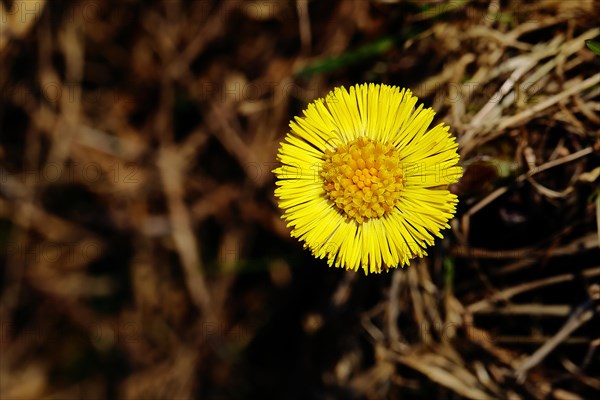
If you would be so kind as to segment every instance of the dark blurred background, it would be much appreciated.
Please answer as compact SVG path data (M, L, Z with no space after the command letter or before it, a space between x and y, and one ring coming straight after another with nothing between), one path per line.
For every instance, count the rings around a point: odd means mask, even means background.
M279 1L139 0L1 0L0 17L0 399L418 399L600 399L599 261L600 59L592 50L599 35L600 3L592 0L543 1L413 0ZM388 273L366 276L328 267L290 237L273 195L277 148L294 116L334 87L365 82L383 83L411 88L457 136L465 175L451 190L460 196L459 208L451 230L429 250L429 257Z

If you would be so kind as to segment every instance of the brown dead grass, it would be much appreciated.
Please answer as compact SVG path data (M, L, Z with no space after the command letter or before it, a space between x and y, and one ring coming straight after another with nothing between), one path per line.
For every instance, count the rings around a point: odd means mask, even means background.
M52 2L0 1L0 251L0 399L19 399L356 398L582 399L600 396L598 345L600 208L598 197L600 110L600 59L585 48L585 40L599 37L600 5L592 0L498 1L197 1L171 0L160 2L93 0ZM452 189L461 196L460 210L445 240L407 269L368 277L326 268L290 238L273 198L275 153L289 122L308 102L337 86L366 81L383 82L412 88L457 134L466 176Z

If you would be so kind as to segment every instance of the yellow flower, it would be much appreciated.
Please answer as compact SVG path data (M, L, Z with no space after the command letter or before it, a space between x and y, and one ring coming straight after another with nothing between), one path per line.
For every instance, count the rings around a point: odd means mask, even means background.
M326 257L329 265L356 271L360 266L366 274L386 271L390 268L407 265L412 258L428 255L424 249L434 243L434 236L442 237L439 231L449 227L448 222L454 215L458 198L447 190L448 184L456 182L462 175L462 168L458 165L457 144L444 123L427 130L435 114L431 108L425 109L420 105L415 109L417 98L408 90L386 85L362 84L349 88L336 88L323 99L317 99L298 117L290 123L291 130L278 150L278 160L282 165L273 171L277 178L275 194L293 236L298 238L319 258Z

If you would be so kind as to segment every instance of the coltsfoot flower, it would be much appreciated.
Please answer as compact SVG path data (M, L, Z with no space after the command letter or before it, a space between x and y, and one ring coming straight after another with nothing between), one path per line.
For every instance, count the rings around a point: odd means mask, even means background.
M356 271L361 267L366 274L377 273L408 264L412 258L427 256L425 248L434 244L434 236L443 237L439 231L449 227L448 222L454 215L458 198L448 190L448 185L457 181L462 175L456 142L443 123L428 130L435 114L431 108L415 107L417 99L409 90L387 85L363 84L350 87L349 91L342 87L334 89L323 99L318 99L308 105L303 117L297 117L290 124L291 130L281 144L277 158L282 165L273 171L277 178L275 194L293 236L298 238L318 258L326 257L329 265Z

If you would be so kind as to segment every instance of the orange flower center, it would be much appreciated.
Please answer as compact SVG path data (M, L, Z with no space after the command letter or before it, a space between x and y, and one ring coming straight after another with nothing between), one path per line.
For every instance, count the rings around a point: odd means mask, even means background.
M399 154L392 144L383 144L365 137L361 137L349 143L340 145L335 151L326 150L326 157L321 176L324 180L324 185L328 198L349 217L361 223L370 218L379 218L394 209L400 198L404 183Z

